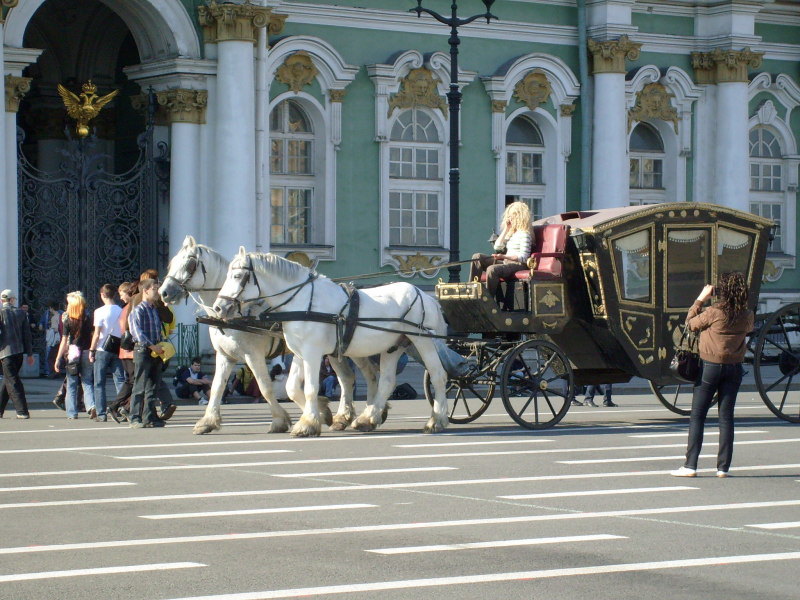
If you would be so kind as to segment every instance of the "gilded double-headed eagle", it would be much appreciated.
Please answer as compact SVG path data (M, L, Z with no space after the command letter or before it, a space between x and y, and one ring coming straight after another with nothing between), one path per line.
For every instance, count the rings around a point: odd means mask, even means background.
M99 114L103 107L113 99L119 92L119 90L115 90L105 96L98 98L96 93L97 88L90 80L82 85L82 93L77 95L69 91L63 85L58 84L57 89L67 109L68 115L77 121L76 126L76 132L79 137L86 137L89 133L88 123Z

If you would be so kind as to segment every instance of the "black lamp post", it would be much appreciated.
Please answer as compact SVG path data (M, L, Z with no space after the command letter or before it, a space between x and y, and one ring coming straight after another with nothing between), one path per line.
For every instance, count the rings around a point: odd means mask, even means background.
M497 17L491 14L490 9L495 0L482 0L487 12L466 18L458 18L457 13L457 0L452 0L450 17L445 17L436 12L421 6L423 0L417 0L418 6L408 11L416 13L419 18L422 13L429 14L438 21L450 27L451 34L449 39L450 51L450 86L449 91L446 95L448 100L450 128L449 148L450 158L449 182L450 196L450 242L449 263L456 263L459 259L459 113L462 94L458 87L458 48L460 41L458 34L458 27L464 25L481 18L485 18L488 23ZM461 268L459 264L452 264L449 268L449 283L458 282Z

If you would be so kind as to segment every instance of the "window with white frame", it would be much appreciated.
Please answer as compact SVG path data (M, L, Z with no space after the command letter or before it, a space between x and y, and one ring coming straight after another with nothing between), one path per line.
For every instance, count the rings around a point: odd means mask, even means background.
M435 122L429 113L422 109L405 110L397 118L392 127L389 146L389 246L411 246L442 247L442 208L444 192L442 143Z
M631 133L629 145L630 169L629 179L630 197L630 205L636 205L660 203L665 201L664 171L665 157L664 144L658 132L652 125L643 122L637 124Z
M314 242L313 214L316 191L318 187L315 154L315 138L312 122L299 103L292 100L284 100L274 107L270 115L270 165L271 181L270 192L271 214L271 240L273 244L309 244Z
M506 204L515 201L522 201L529 205L533 221L542 218L542 205L546 190L543 165L545 148L541 131L533 120L523 115L512 120L506 132L506 153L505 196Z
M750 209L752 213L774 220L778 225L771 248L774 252L784 252L784 241L781 232L784 228L785 212L785 200L783 190L783 160L780 145L775 135L765 127L756 127L750 131L749 139L750 153Z

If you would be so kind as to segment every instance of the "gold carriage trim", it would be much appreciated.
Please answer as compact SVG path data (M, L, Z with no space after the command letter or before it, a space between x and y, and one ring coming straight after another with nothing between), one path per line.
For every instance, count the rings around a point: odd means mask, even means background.
M564 294L564 283L534 283L533 300L533 305L536 316L543 317L561 317L565 316Z

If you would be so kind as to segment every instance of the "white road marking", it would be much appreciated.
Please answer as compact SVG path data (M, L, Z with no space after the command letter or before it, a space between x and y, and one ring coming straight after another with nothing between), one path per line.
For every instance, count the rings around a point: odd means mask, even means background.
M554 461L560 464L594 464L617 463L631 462L652 461L659 461L663 460L667 461L678 460L685 460L685 455L679 455L675 456L660 456L638 457L615 458L599 459L571 460ZM717 454L705 454L703 455L699 455L699 458L715 458Z
M670 514L691 513L695 511L724 511L738 509L769 508L779 506L791 506L800 505L800 500L707 505L595 512L580 512L477 519L468 519L444 521L393 523L341 527L243 533L136 539L26 546L0 548L0 555L9 555L45 552L176 544L195 544L203 542L215 542L260 539L268 539L392 531L455 527L472 527L486 525L504 525L559 520L573 520L612 517L643 516L657 514Z
M130 482L102 482L100 483L90 483L72 484L54 485L34 486L10 487L0 488L0 492L36 491L47 490L77 489L122 486L132 486L137 484Z
M350 584L226 594L221 595L188 597L172 600L267 600L308 596L420 588L425 588L510 581L517 581L576 576L701 567L766 562L781 560L800 560L800 552L786 552L782 553L726 556L701 558L577 567L502 573L489 573L474 575Z
M158 448L189 447L206 446L233 445L257 444L274 443L280 441L286 442L289 440L232 440L228 441L218 441L171 443L138 444L124 445L88 446L75 446L51 448L39 448L0 450L0 455L5 454L40 453L59 453L66 452L104 450L128 450Z
M334 471L312 472L285 474L273 474L274 477L287 478L294 478L311 477L353 475L378 474L396 473L441 471L450 470L458 470L458 467L435 466L437 467L421 467L388 469L357 470L349 471Z
M629 539L625 536L605 534L591 535L536 538L505 540L439 545L417 546L374 549L367 549L366 552L389 555L461 550L493 548L551 544L608 540L617 539Z
M635 438L654 438L677 437L686 437L688 434L687 430L682 432L674 433L662 433L640 434L629 434L628 437ZM744 429L740 427L737 427L736 432L736 436L751 434L756 434L769 433L765 430L754 430ZM712 436L719 436L719 431L707 430L704 434L705 437Z
M126 468L126 472L139 472L228 468L250 468L260 466L285 466L305 464L331 464L356 462L395 461L426 459L488 457L515 455L527 455L549 453L590 452L617 450L624 450L667 448L685 448L685 443L673 444L585 448L572 448L486 452L418 454L414 455L365 456L338 458L322 458L279 461L263 461L228 463L188 464L190 465L167 465ZM119 468L108 468L106 469L88 469L30 472L0 473L0 478L37 477L55 475L118 473ZM786 439L779 442L796 442L800 439ZM766 440L757 443L772 443L776 441ZM748 441L737 442L737 445L747 444Z
M26 581L59 578L82 576L128 573L137 573L149 571L156 571L203 567L207 565L201 563L191 562L177 562L173 563L159 563L96 568L81 569L25 573L9 575L0 575L0 583L19 581Z
M196 453L162 454L156 455L120 456L110 457L120 460L143 460L172 458L191 458L204 457L223 456L246 455L276 454L283 453L295 453L295 450L277 449L269 450L257 450L235 451Z
M403 448L425 448L446 447L469 446L508 444L543 443L550 443L555 440L550 439L525 439L521 440L511 440L489 441L459 442L445 442L435 443L413 444L396 444L392 447Z
M534 499L583 496L609 495L660 492L673 491L698 490L698 487L682 486L666 486L662 487L649 487L618 489L595 490L564 492L541 493L533 494L501 495L496 497L504 499Z
M370 504L343 504L341 505L329 505L286 507L253 509L248 509L186 513L159 514L153 515L139 515L139 518L155 520L199 518L211 517L282 513L311 512L368 508L376 508L378 505Z
M800 521L796 521L792 522L779 522L773 523L751 524L745 526L751 527L770 530L785 529L796 528L800 527Z
M251 496L341 492L386 489L411 489L468 485L497 484L543 481L557 481L663 475L668 475L670 470L656 470L654 471L632 471L597 473L565 474L518 477L509 477L478 479L431 481L378 484L356 484L337 486L324 486L309 488L297 488L200 493L133 497L99 498L83 500L65 500L0 504L0 509L31 508L77 505L192 499L205 499L219 497ZM800 468L800 464L780 464L772 465L737 466L735 471L758 471ZM716 468L698 469L698 473L715 472ZM127 469L128 472L138 469Z

